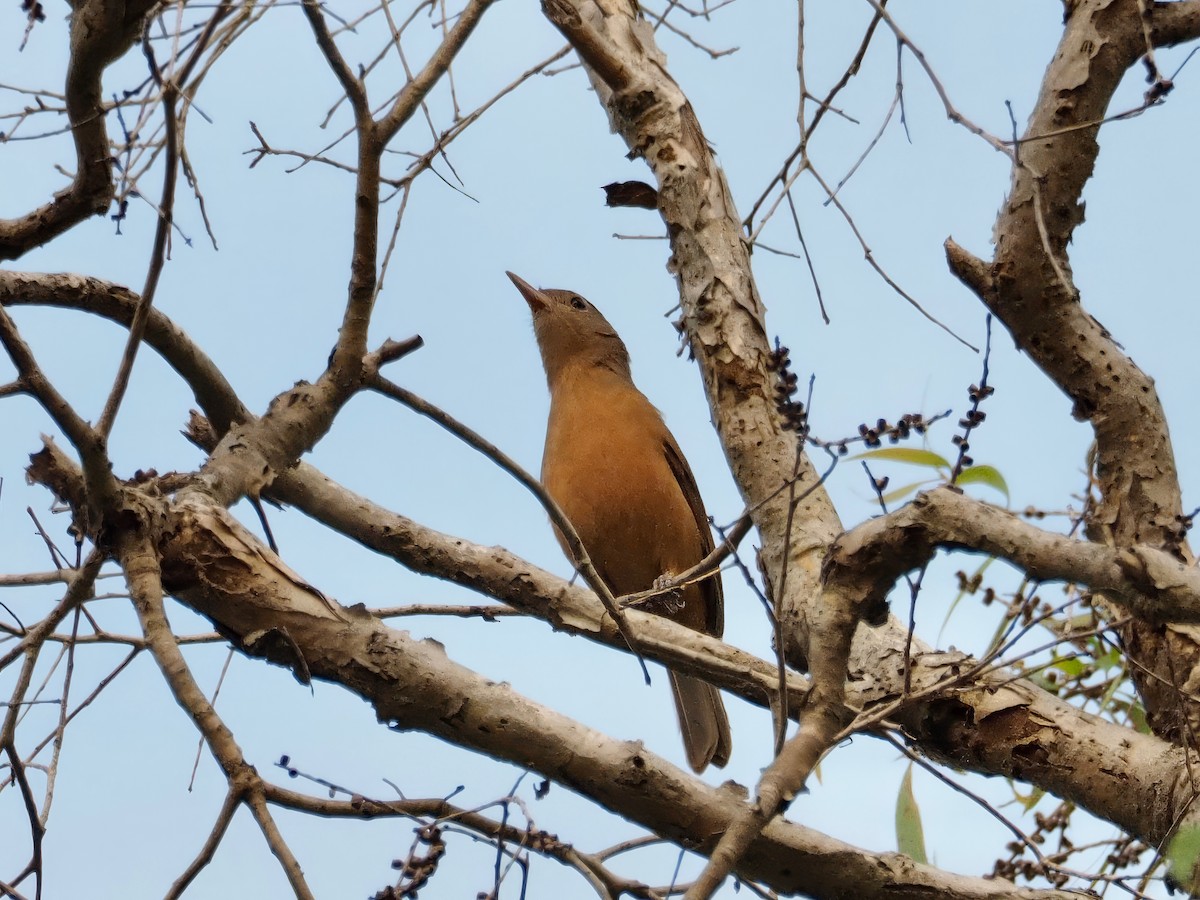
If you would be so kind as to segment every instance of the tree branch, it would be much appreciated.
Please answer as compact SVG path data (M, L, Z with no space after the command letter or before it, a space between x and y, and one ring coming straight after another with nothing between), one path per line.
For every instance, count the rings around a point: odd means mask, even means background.
M615 130L650 167L658 183L658 208L666 224L690 348L699 362L712 414L732 471L764 542L760 560L786 644L782 650L793 665L816 661L813 695L799 734L761 780L754 805L746 808L737 826L729 830L689 898L708 898L763 828L812 771L801 761L816 762L842 719L847 658L858 610L833 608L839 597L827 592L818 604L821 557L841 526L811 463L785 428L775 403L763 304L758 295L733 198L691 106L669 73L650 24L638 17L636 7L620 0L543 0L543 10L580 54ZM797 509L780 487L794 483L805 489Z
M854 596L854 603L871 606L886 602L887 595L902 575L924 565L938 548L991 555L1008 561L1037 581L1063 581L1081 584L1104 594L1133 614L1151 623L1176 622L1200 623L1200 569L1181 563L1175 555L1149 545L1119 548L1078 540L1041 530L1005 510L965 496L951 486L925 492L895 512L870 519L838 538L827 560L828 584L837 584Z
M70 273L62 274L32 273L0 270L0 306L47 306L86 312L103 317L129 328L141 299L137 294L125 287L97 278ZM144 339L180 376L192 391L197 402L220 433L224 434L234 424L251 420L254 416L241 402L232 387L212 360L170 318L153 308L149 308Z
M71 185L57 194L53 200L19 218L0 220L0 260L15 259L31 249L41 246L90 216L102 214L107 210L114 192L111 177L112 160L102 101L102 77L107 66L125 53L141 33L143 20L158 0L132 0L126 3L113 3L108 0L79 0L72 5L70 37L71 50L65 86L66 110L76 152L76 172Z
M495 0L469 0L452 28L418 74L407 83L386 114L378 123L378 134L383 143L387 143L411 117L431 90L445 73L485 13Z
M1080 197L1099 155L1098 128L1124 75L1147 51L1139 0L1081 0L1070 6L1059 47L1047 70L1013 169L1011 190L994 228L995 256L989 265L973 258L951 241L946 244L949 267L1009 329L1017 345L1072 399L1074 417L1090 422L1096 439L1096 474L1101 494L1099 505L1088 510L1087 535L1094 541L1122 547L1149 544L1191 561L1184 537L1180 487L1166 419L1152 379L1127 356L1112 335L1082 307L1072 276L1066 248L1085 215ZM1157 733L1178 740L1200 725L1200 704L1182 699L1178 687L1200 663L1200 633L1176 627L1164 629L1135 619L1122 629L1125 647L1136 664L1131 671L1147 710L1148 721ZM1195 26L1196 5L1172 11L1179 4L1152 4L1150 30L1162 40L1182 39ZM1160 14L1166 14L1164 32L1155 32Z
M196 683L176 642L163 608L163 588L157 553L141 528L130 528L120 534L116 542L117 556L125 572L131 596L150 649L177 703L192 719L229 782L231 794L248 806L261 828L273 855L278 859L296 897L305 900L316 900L308 886L300 866L276 826L265 805L261 778L246 761L234 737Z
M260 563L261 556L238 549L254 539L246 532L232 532L233 524L219 508L215 525L210 512L192 504L181 510L164 548L163 569L176 595L241 639L242 650L290 667L303 677L315 677L340 683L372 703L380 720L397 729L416 729L536 771L673 840L708 849L742 804L735 789L709 787L648 752L637 742L618 741L526 699L508 687L454 664L436 641L418 641L390 629L359 608L331 610L309 586ZM741 873L786 892L798 890L829 895L851 892L860 897L921 897L932 888L974 897L1066 898L1066 893L1022 891L1002 882L949 875L896 854L866 854L799 826L777 821L762 834L745 859ZM196 563L223 549L227 559L231 549L242 565L196 572ZM630 613L650 621L650 614Z

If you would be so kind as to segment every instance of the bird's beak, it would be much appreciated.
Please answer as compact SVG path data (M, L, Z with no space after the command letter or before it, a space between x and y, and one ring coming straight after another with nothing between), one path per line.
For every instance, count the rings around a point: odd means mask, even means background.
M550 300L540 291L509 270L505 272L526 301L533 313L537 313L550 307Z

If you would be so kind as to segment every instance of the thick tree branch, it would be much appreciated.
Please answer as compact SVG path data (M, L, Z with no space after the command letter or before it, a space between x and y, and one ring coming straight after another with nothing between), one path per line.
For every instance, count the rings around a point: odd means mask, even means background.
M613 125L633 153L647 161L658 183L658 207L666 225L672 252L670 268L677 275L685 329L702 373L712 414L733 474L764 542L760 560L782 629L785 656L795 665L813 664L814 692L800 731L760 781L756 799L726 836L688 898L708 898L761 830L801 786L842 721L847 657L859 611L835 607L839 596L827 592L817 604L822 556L841 526L813 466L784 426L773 396L764 308L757 292L732 195L687 98L669 74L651 27L626 0L543 0L543 11L578 51ZM792 492L779 489L793 483L803 498L793 505Z
M313 589L285 570L223 511L191 503L180 509L162 547L164 583L192 606L215 621L249 653L288 666L301 678L315 677L340 683L372 703L380 720L399 730L416 729L540 772L672 840L708 849L742 804L735 788L711 788L646 751L639 743L619 741L593 731L449 660L438 642L416 640L387 628L360 608L334 609ZM782 891L806 890L819 896L924 897L931 888L947 896L1057 898L1068 896L1057 892L1021 891L1003 882L949 875L896 854L867 854L802 827L779 821L769 827L747 853L740 873ZM238 565L203 566L213 555L238 560Z
M847 682L846 706L859 711L892 707L907 736L926 755L984 774L1017 778L1075 802L1155 846L1187 810L1192 794L1183 750L1082 711L1005 671L962 679L978 669L977 661L959 652L934 652L918 641L911 662L911 696L904 693L906 631L891 625L874 629L860 626L851 660L853 672L864 674ZM452 581L548 620L554 627L620 647L621 640L588 590L568 584L500 548L480 546L433 530L391 512L333 482L304 462L275 481L270 493L369 548L392 557L417 572ZM777 676L774 665L658 618L630 610L629 614L648 656L709 680L753 703L765 704ZM788 708L801 718L812 710L803 681L792 674Z
M0 270L0 306L47 306L86 312L106 318L127 328L131 326L140 297L128 288L97 278L70 273L64 274L34 273ZM220 434L224 434L233 423L246 422L253 417L213 361L168 317L152 307L148 311L144 339L184 381L192 391L196 400Z
M1187 562L1192 556L1184 541L1180 487L1166 419L1152 379L1130 360L1110 333L1083 308L1072 279L1067 247L1085 212L1080 198L1099 154L1098 127L1123 76L1146 52L1139 0L1082 0L1070 6L1059 48L1047 70L1012 172L1012 187L994 227L995 256L990 264L976 259L951 241L946 245L950 268L1010 330L1016 343L1072 399L1074 416L1090 423L1096 436L1096 474L1101 494L1099 505L1088 510L1087 533L1092 540L1121 547L1148 545L1171 551ZM1200 635L1181 628L1162 628L1135 620L1122 629L1127 651L1137 664L1131 669L1154 730L1175 740L1200 725L1200 706L1191 701L1180 702L1180 690L1200 664ZM1154 4L1149 7L1151 33L1163 41L1181 40L1196 28L1194 4ZM1158 15L1164 14L1163 31L1156 31Z
M1200 0L1180 0L1180 2L1154 2L1150 5L1153 11L1150 26L1151 34L1155 47L1173 46L1200 38Z
M917 641L911 667L912 692L919 698L900 707L895 717L918 748L959 767L1022 779L1075 802L1153 844L1161 841L1191 795L1182 754L1161 743L1082 712L1039 689L1001 673L963 685L958 679L977 663L960 653L935 653ZM421 526L339 486L305 462L277 478L268 494L300 509L340 533L417 571L452 581L547 619L555 627L621 646L621 640L590 593L539 570L499 548L486 548ZM656 617L631 612L649 656L701 676L756 703L764 703L775 687L775 666ZM852 679L847 706L864 711L894 704L904 696L905 631L891 624L877 629L859 627L852 663L853 672L871 675ZM213 381L213 371L181 332L159 313L152 311L146 339L177 370L188 374L194 390ZM78 286L79 298L98 313L126 322L136 301L104 284ZM792 675L791 710L806 709L807 684ZM51 479L43 465L34 476L70 499L69 485ZM236 397L221 388L212 393L221 409L237 409Z
M593 82L616 131L651 168L658 182L659 207L671 242L671 270L677 275L687 336L700 367L713 416L733 474L763 539L762 567L772 582L788 581L785 596L774 598L785 621L789 651L801 659L807 649L803 628L807 604L817 594L822 553L842 529L825 492L817 485L818 475L805 455L797 456L795 436L783 430L775 404L763 307L756 289L733 200L688 101L667 72L649 23L637 18L625 0L547 0L542 9L590 67ZM787 495L779 490L794 478L803 500L790 518Z
M849 706L863 710L890 706L891 715L927 753L973 769L1020 778L1075 801L1149 843L1158 844L1187 811L1192 795L1184 751L1086 714L1026 684L997 674L984 681L961 682L974 663L962 654L923 654L912 661L913 692L923 701L897 704L887 685L902 684L903 642L889 651L869 650L875 679L852 683ZM241 635L248 651L267 655L293 668L302 679L319 674L302 636L315 619L341 621L347 616L291 572L221 509L191 502L173 505L168 544L162 548L165 572L180 597L218 623L226 633ZM358 521L356 537L438 574L525 606L586 632L600 631L605 624L600 607L584 589L575 588L493 548L480 548L415 527L406 532L402 518L391 516L301 468L277 482L275 490L289 487L288 479L297 478L302 496L289 498L323 519ZM754 665L713 639L694 634L704 662L688 653L686 630L660 618L630 611L649 655L660 657L686 671L708 671L714 680L759 703L774 683L773 667L763 660ZM31 475L69 497L73 492L62 484L80 477L64 457L44 454ZM392 651L369 642L373 664ZM342 633L333 623L323 641L340 642ZM331 668L324 676L359 690ZM628 797L613 807L623 814L636 801ZM741 865L755 858L755 842ZM661 821L643 820L648 827L660 829ZM802 695L793 698L792 709L802 707ZM771 839L773 824L758 841ZM448 691L475 687L449 684ZM209 564L217 557L225 561L219 568ZM619 640L609 622L609 640Z
M131 597L148 644L178 704L191 718L229 781L231 798L236 797L250 809L263 832L272 853L279 861L295 896L304 900L315 897L307 885L301 867L278 830L266 807L261 779L246 761L233 735L195 681L177 644L163 607L164 596L158 554L147 532L157 532L156 523L150 518L122 532L116 540L116 553L125 573Z
M90 216L102 214L108 209L114 191L111 178L112 159L102 100L102 77L107 66L124 54L141 35L143 18L157 5L157 0L131 0L123 4L110 0L80 0L72 5L70 37L71 50L65 85L66 110L76 151L76 172L71 185L57 194L53 200L19 218L0 220L0 260L15 259L34 247L41 246Z
M1039 581L1068 581L1102 592L1131 613L1150 622L1200 622L1200 569L1182 564L1175 555L1152 546L1115 548L1044 531L1003 509L969 498L953 487L942 487L920 494L915 500L894 512L866 521L840 537L827 558L828 581L851 594L854 603L869 607L883 602L901 576L925 564L938 548L986 554L1005 559Z

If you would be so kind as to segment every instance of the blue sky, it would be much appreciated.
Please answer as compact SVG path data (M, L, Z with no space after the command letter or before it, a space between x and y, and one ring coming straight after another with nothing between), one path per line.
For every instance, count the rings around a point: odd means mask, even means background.
M479 430L532 471L538 470L548 399L525 305L502 273L509 268L536 285L573 288L598 304L630 345L636 382L664 414L692 463L711 516L727 524L742 510L710 422L695 366L680 355L668 314L676 302L665 241L614 238L663 235L652 211L604 208L600 185L649 175L625 154L579 70L534 79L498 104L448 151L467 197L427 173L414 187L371 333L374 342L421 333L427 346L393 366L390 376ZM297 6L269 10L205 79L186 139L221 249L209 245L197 207L181 181L175 218L192 245L177 239L155 302L211 354L252 409L322 368L340 320L348 274L353 183L344 172L272 158L248 169L252 119L274 146L315 151L349 122L344 112L318 127L339 93ZM1179 450L1185 509L1197 505L1192 355L1194 155L1197 103L1186 68L1165 106L1101 132L1102 155L1070 257L1086 305L1156 379ZM159 896L203 842L223 793L221 777L204 753L194 792L187 789L197 737L147 658L140 658L68 732L47 840L47 896L102 884L125 897ZM852 435L860 422L953 409L956 415L929 434L928 447L944 454L982 360L918 315L867 266L856 238L810 178L801 178L794 194L832 322L823 325L804 263L758 250L753 261L771 332L789 346L801 381L814 374L813 430L824 439ZM949 236L987 258L993 218L1009 184L1006 158L950 121L912 55L903 56L907 137L897 117L840 196L881 265L932 314L972 343L983 343L983 308L946 270L941 243ZM285 752L300 769L367 794L447 795L468 807L504 795L520 774L420 735L387 733L364 703L331 684L302 689L287 673L236 656L217 705L262 773ZM421 522L484 544L500 544L566 576L570 571L535 500L488 461L405 409L367 394L354 400L309 460L345 485ZM660 31L673 73L693 103L744 216L796 142L795 6L737 3L694 25L698 40L740 51L717 60ZM451 657L606 732L635 740L683 764L663 674L647 690L630 660L530 621L463 622L424 618L394 624L445 643ZM1055 4L901 3L888 8L927 56L960 112L1002 138L1025 122L1061 25ZM996 327L987 425L973 436L973 456L1005 473L1013 508L1077 506L1089 430L1070 419L1068 402ZM832 754L789 816L870 850L894 850L892 806L904 767L893 750L862 736ZM293 510L270 513L284 559L329 595L348 603L476 602L457 587L420 578L325 531ZM387 882L387 862L408 852L410 823L329 823L280 814L282 825L318 896L365 896ZM111 444L116 471L194 469L202 458L178 433L194 400L170 371L150 351L142 354ZM21 471L50 422L26 399L6 399L0 440L0 539L6 572L48 568L26 506L58 537L67 525ZM98 417L124 336L108 323L49 310L19 310L16 318L47 369L85 417ZM503 2L488 13L455 69L458 101L465 112L564 43L531 3ZM155 223L152 209L135 202L120 235L98 218L17 262L15 269L86 272L140 289ZM837 105L856 121L830 115L813 138L812 155L826 180L837 181L867 147L891 101L896 74L895 40L882 33ZM934 861L959 872L983 873L1002 849L1005 833L974 806L919 774L916 781ZM242 813L193 896L284 896L287 886L250 819ZM56 89L62 81L67 26L59 5L16 54L23 19L15 4L0 15L0 84ZM807 82L823 95L854 53L871 10L865 3L807 3ZM64 184L50 163L72 164L67 143L55 139L0 144L0 216L17 215ZM537 824L591 852L637 833L622 821L589 813L562 788L534 802L529 781L521 788ZM770 755L767 713L728 698L736 751L729 769L705 777L753 785ZM489 850L460 837L425 897L460 897L488 887ZM769 629L755 600L733 573L726 575L728 640L767 655ZM955 558L931 570L918 618L921 636L935 641L954 593L953 572L979 563ZM877 511L860 467L842 464L827 484L847 527ZM947 624L940 643L980 652L997 615L962 605ZM585 886L557 863L534 859L529 897L584 896ZM78 685L94 683L123 653L91 646L76 659ZM655 884L670 881L673 853L631 855L627 871ZM188 652L201 685L214 685L226 653L213 646ZM369 60L385 40L375 23L344 43L352 63ZM0 599L34 619L54 592L21 589ZM763 244L798 250L785 211L763 230ZM136 631L122 599L95 604L109 628ZM110 92L144 77L136 51L110 72ZM423 152L429 129L414 120L393 147ZM22 815L11 792L0 794L0 818L7 832ZM1121 110L1138 104L1143 87L1135 71L1116 100ZM429 100L439 129L451 121L444 85ZM42 734L55 713L36 711L21 734ZM205 627L177 606L170 613L182 632ZM974 784L993 800L1011 796L1003 783ZM372 98L385 99L396 72L372 82ZM410 62L436 34L416 28ZM1168 51L1159 64L1171 73L1185 53ZM23 102L0 89L0 113ZM0 878L16 860L0 845ZM899 484L913 473L874 466ZM49 118L23 126L26 133L60 124ZM142 188L157 197L157 173Z

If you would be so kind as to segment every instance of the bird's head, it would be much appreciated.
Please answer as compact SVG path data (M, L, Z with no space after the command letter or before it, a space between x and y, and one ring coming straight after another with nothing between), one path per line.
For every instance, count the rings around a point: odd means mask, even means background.
M529 305L532 315L535 333L549 382L553 385L557 377L568 367L593 365L607 368L626 377L630 375L629 352L613 327L594 305L573 291L557 289L537 289L510 271L508 276Z

